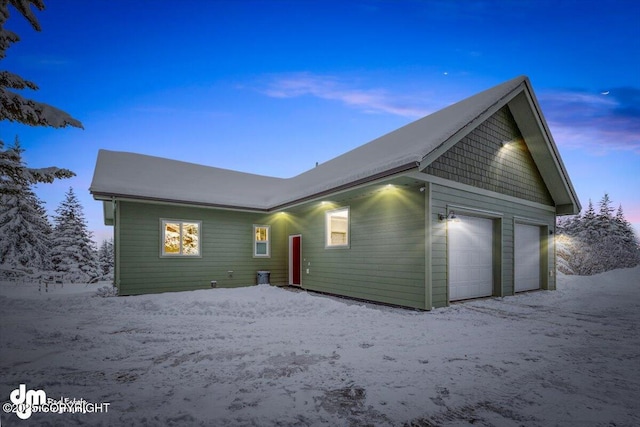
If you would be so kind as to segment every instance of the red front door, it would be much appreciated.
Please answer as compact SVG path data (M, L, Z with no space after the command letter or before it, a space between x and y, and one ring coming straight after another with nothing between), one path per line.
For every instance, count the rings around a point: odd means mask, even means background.
M289 262L289 284L294 285L301 286L301 235L295 235L290 237L290 242L289 249L290 247Z

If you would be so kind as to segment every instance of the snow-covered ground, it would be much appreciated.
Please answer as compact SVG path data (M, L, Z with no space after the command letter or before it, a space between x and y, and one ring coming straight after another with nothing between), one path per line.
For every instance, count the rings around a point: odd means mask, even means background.
M338 426L359 425L464 426L640 426L640 267L587 277L560 276L557 292L531 292L513 297L478 300L428 312L397 309L263 285L238 289L219 289L129 297L96 298L96 285L67 285L39 292L37 285L0 283L0 400L7 403L11 392L24 382L27 389L41 389L51 398L83 399L92 403L110 403L107 413L67 414L35 413L25 422L14 414L0 413L1 425L71 425Z

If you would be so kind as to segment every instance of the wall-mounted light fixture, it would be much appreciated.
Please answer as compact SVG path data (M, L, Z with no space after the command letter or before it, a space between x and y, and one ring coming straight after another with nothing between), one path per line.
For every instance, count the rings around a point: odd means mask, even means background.
M440 221L445 221L445 220L453 222L458 220L458 217L456 216L454 211L450 211L447 215L443 214L438 214L438 217Z
M524 141L520 138L513 138L515 139L507 140L502 140L500 143L501 147L509 147L514 146L517 144Z

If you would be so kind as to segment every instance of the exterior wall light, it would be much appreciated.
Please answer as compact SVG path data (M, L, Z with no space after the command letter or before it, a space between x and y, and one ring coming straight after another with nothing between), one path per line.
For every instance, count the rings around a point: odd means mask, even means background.
M459 220L454 211L450 211L447 215L443 214L438 214L438 217L440 221L444 221L446 220L452 222L458 221Z

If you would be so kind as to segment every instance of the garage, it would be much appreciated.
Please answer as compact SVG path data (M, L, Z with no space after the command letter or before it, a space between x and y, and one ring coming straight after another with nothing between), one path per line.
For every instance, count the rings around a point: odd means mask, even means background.
M493 292L493 223L491 219L467 216L458 216L457 220L448 224L449 265L449 297L450 301L491 296Z
M540 289L540 269L541 251L540 240L541 232L539 226L523 224L516 224L515 229L515 281L514 288L515 292L519 292Z

